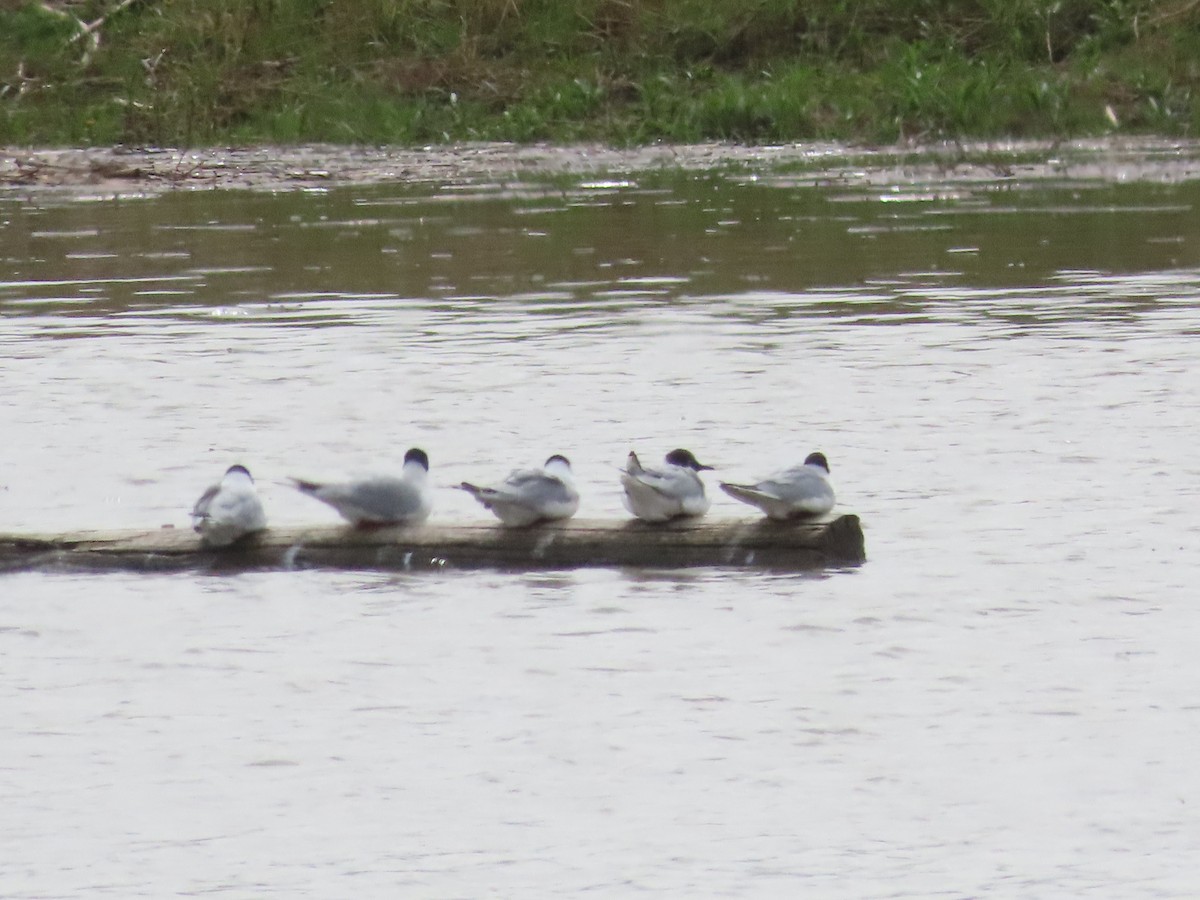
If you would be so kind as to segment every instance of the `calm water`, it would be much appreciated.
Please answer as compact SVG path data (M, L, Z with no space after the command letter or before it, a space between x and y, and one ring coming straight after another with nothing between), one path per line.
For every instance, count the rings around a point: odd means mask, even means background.
M564 452L574 460L589 517L620 515L616 468L632 446L651 458L681 444L734 481L823 450L830 458L842 508L863 516L870 562L857 570L791 575L735 570L381 574L306 571L237 576L0 574L0 897L629 897L1190 897L1199 830L1199 554L1200 185L1054 180L828 186L804 173L741 172L282 193L182 193L149 198L0 193L0 531L185 525L192 500L234 460L252 468L276 523L332 523L334 513L280 485L286 474L328 475L395 464L411 444L430 451L441 520L479 520L484 514L451 486ZM742 514L721 495L712 515Z

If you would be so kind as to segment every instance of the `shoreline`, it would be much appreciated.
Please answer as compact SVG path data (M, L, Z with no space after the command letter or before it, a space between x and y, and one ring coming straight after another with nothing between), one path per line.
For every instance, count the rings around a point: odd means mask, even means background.
M1192 139L1116 137L1057 142L1033 140L962 142L872 147L816 142L757 146L731 143L662 144L620 149L599 144L538 144L478 143L414 148L317 145L190 149L117 148L0 148L0 196L27 191L66 189L91 194L152 194L175 190L240 190L263 191L314 190L393 183L463 185L534 178L625 175L655 171L703 171L787 172L797 184L898 187L1057 179L1103 183L1144 182L1175 183L1200 179L1200 141Z

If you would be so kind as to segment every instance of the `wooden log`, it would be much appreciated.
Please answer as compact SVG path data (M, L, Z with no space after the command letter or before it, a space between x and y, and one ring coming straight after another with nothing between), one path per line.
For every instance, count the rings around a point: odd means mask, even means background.
M575 520L526 528L507 528L494 524L425 524L420 526L357 530L344 526L312 528L272 528L222 550L205 549L191 530L167 528L149 532L90 532L50 535L0 535L0 570L204 570L227 571L321 567L395 570L486 567L516 569L602 566L633 567L749 566L790 569L859 564L865 560L864 540L858 516L843 515L811 521L777 523L764 519L679 521L662 526L630 521Z

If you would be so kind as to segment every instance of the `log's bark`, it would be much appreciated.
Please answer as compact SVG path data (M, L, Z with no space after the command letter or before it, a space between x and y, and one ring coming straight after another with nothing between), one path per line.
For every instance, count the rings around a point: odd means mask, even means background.
M526 528L510 528L489 524L425 524L421 526L357 530L348 527L272 528L222 550L205 549L191 531L167 528L149 532L85 532L55 535L0 535L0 570L107 570L153 571L198 569L227 571L321 567L355 569L500 568L504 569L563 568L594 566L639 567L750 566L790 569L859 564L865 560L864 540L858 516L843 515L811 521L777 523L764 519L679 521L662 526L630 521L575 520Z

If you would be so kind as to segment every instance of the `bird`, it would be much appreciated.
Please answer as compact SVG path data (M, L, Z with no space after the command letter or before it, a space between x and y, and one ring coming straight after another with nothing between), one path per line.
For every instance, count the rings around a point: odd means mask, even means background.
M518 469L511 472L499 485L482 487L463 481L460 487L493 513L506 525L519 527L531 525L537 522L566 519L574 515L579 505L580 497L575 485L569 460L563 455L556 454L549 457L541 469Z
M819 515L829 512L834 507L835 495L829 476L829 465L824 453L815 452L808 455L802 465L792 467L751 485L740 485L721 482L720 488L733 498L759 508L770 518L776 520Z
M228 546L247 535L265 529L267 525L267 518L252 477L243 465L233 465L227 469L221 481L210 486L197 501L192 509L193 529L200 535L203 545L216 548Z
M665 456L665 466L661 468L647 468L642 466L635 452L631 451L627 458L626 468L620 476L624 491L622 500L626 508L636 517L648 522L659 523L683 516L702 516L711 505L703 483L697 472L711 470L711 466L701 464L688 449L674 449Z
M295 478L291 479L294 487L306 494L329 505L356 528L367 528L391 525L419 524L429 517L432 507L432 495L428 480L429 461L426 452L412 447L405 455L401 475L370 475L342 482L324 483Z

